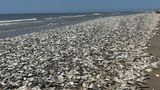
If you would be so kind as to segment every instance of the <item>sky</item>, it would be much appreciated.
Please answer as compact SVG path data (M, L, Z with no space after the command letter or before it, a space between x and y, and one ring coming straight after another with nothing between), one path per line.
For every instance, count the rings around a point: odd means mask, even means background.
M128 10L132 10L149 9L160 9L160 0L0 0L0 13L44 13L57 13L82 12L104 12L111 11Z

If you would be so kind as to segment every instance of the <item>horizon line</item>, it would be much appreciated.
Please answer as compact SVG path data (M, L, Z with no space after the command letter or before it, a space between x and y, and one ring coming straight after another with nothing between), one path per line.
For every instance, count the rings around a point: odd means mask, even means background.
M116 12L133 12L131 11L135 12L146 11L151 11L160 10L158 9L134 9L126 10L128 9L123 9L121 10L110 10L106 11L108 10L104 11L80 11L66 12L68 11L60 12L53 12L49 11L35 12L16 12L18 13L14 12L4 13L0 13L1 14L52 14L57 13L61 14L62 12L62 14L67 13L76 13L74 14L79 13L103 13Z

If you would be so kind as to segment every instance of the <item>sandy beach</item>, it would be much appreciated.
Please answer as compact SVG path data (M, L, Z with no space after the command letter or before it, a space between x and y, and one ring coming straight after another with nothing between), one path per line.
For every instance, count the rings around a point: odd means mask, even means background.
M152 72L150 75L151 79L148 79L148 71L157 68L160 60L153 55L148 53L146 49L148 42L151 38L155 36L156 26L158 22L158 16L153 12L145 12L147 13L142 13L130 15L125 15L109 17L105 17L87 21L85 22L56 29L44 32L37 32L29 34L19 36L11 38L0 39L0 88L7 90L27 90L25 89L34 90L140 90L146 88L145 80L150 80L148 84L153 81Z
M159 20L157 25L156 28L157 32L156 35L149 40L149 44L147 49L148 53L152 54L153 55L157 58L160 58L160 16L158 13L157 15L159 16ZM146 80L146 82L148 85L150 87L143 90L160 90L160 65L158 65L158 68L156 68L152 71L147 74L149 74L149 78L151 79Z

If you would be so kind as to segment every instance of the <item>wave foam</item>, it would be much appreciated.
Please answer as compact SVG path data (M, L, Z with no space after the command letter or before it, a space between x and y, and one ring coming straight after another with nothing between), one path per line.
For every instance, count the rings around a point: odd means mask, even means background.
M16 22L29 21L34 21L38 19L36 18L33 18L29 19L20 19L12 20L8 20L0 21L0 23L9 23Z
M36 18L33 18L29 19L20 19L12 20L8 20L0 21L0 26L5 25L17 24L17 22L21 22L30 21L36 21L38 19Z
M62 16L55 18L53 17L46 18L44 19L49 20L59 19L68 18L76 18L81 17L85 17L87 15L77 15L73 16Z

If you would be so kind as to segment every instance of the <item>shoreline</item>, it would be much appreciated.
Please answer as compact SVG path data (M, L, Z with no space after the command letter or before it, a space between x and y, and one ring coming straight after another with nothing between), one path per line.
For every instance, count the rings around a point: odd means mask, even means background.
M85 14L83 13L82 15L79 16L80 15L72 16L60 16L56 18L57 17L52 17L52 16L49 18L45 17L44 16L42 20L40 20L39 21L38 16L36 17L31 17L28 19L27 20L33 20L32 22L29 22L25 20L27 19L16 19L16 18L12 20L6 20L8 21L3 20L1 21L0 19L0 39L2 39L10 37L10 38L13 37L21 35L28 34L35 32L40 32L47 31L47 30L59 28L67 26L74 25L85 22L95 19L106 17L120 16L125 15L123 16L128 15L132 15L141 13L143 12L124 12L122 13L111 13L113 14L109 13L87 13ZM6 27L5 24L6 24L8 23L8 24ZM0 14L0 16L2 19L3 17L2 15L2 18ZM22 21L24 20L24 22L20 22ZM36 26L34 25L35 23L36 25ZM25 18L24 15L23 17ZM19 22L16 21L21 21ZM66 22L65 20L66 18ZM45 23L47 24L44 24ZM3 24L5 25L2 25ZM43 25L40 25L41 24Z
M52 88L57 89L69 89L73 88L75 89L79 88L88 89L118 89L116 90L125 89L142 89L143 87L142 83L146 75L145 70L155 66L152 62L157 59L145 52L147 40L152 37L156 22L154 21L156 17L154 13L141 13L141 14L121 16L109 17L101 18L62 28L60 28L64 30L50 31L42 33L34 33L20 36L12 38L8 38L0 41L0 59L2 64L0 65L1 75L2 76L0 84L2 89L18 88L21 90L25 87L34 88L35 90Z

